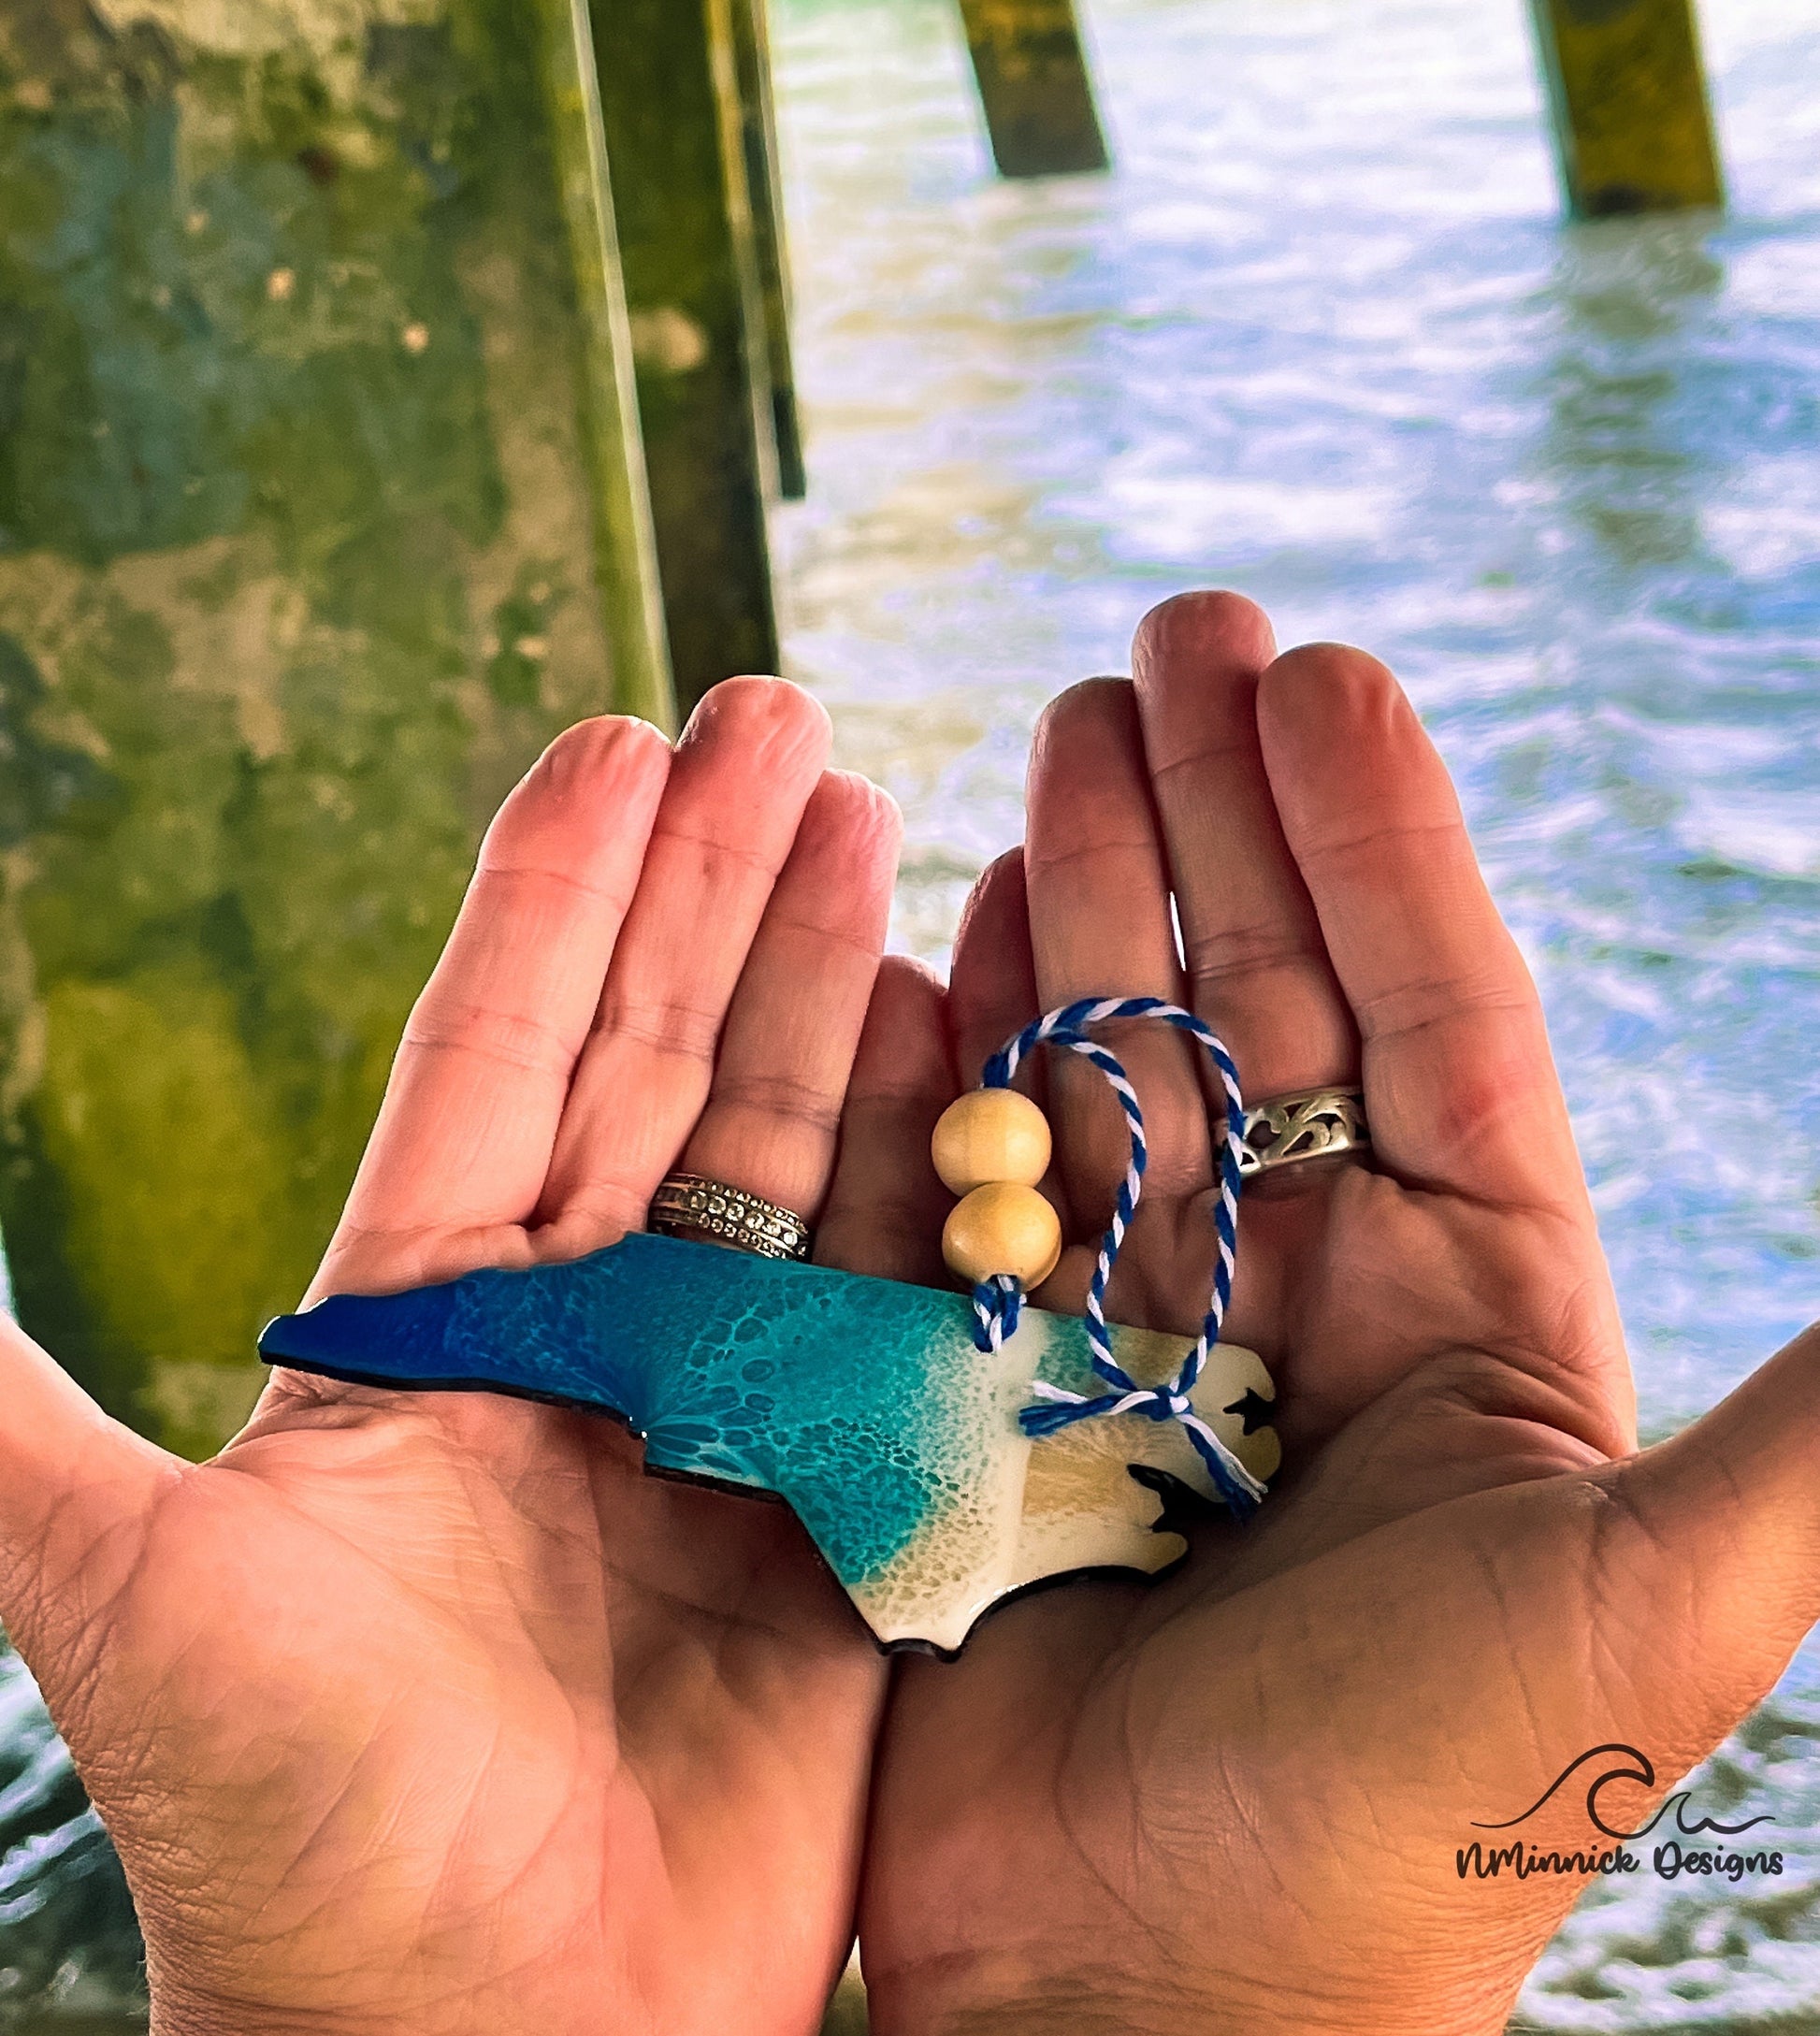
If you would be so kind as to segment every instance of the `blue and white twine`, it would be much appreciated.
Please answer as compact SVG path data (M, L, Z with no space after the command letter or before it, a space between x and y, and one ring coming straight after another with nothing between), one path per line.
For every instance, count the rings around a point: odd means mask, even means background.
M988 1061L981 1078L984 1088L1009 1087L1022 1059L1039 1045L1064 1047L1089 1060L1105 1076L1122 1107L1131 1137L1130 1158L1088 1291L1084 1317L1092 1369L1112 1390L1096 1395L1078 1394L1036 1379L1032 1386L1040 1402L1020 1410L1020 1425L1030 1437L1047 1436L1085 1418L1130 1412L1180 1422L1225 1501L1242 1518L1264 1496L1264 1488L1194 1408L1191 1395L1221 1330L1234 1278L1244 1115L1236 1068L1222 1042L1194 1013L1158 998L1085 999L1052 1011L1027 1026ZM1140 1197L1148 1155L1142 1114L1133 1085L1119 1060L1086 1031L1105 1021L1151 1018L1183 1030L1206 1047L1219 1070L1226 1100L1225 1134L1221 1146L1220 1191L1215 1210L1217 1251L1212 1295L1199 1335L1173 1381L1153 1387L1141 1386L1114 1360L1104 1299L1113 1268ZM982 1351L995 1350L1018 1327L1023 1297L1020 1280L1000 1274L974 1288L975 1342Z

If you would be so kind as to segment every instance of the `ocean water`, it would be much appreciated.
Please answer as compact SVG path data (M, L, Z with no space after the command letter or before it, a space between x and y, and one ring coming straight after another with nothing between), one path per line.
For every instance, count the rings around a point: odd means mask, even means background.
M1539 979L1623 1306L1648 1437L1672 1433L1820 1311L1820 7L1812 0L1715 0L1703 20L1732 202L1726 218L1563 225L1523 8L1481 0L1090 0L1116 175L1012 187L990 178L947 0L793 0L777 19L812 493L780 518L792 666L834 709L844 758L893 788L910 826L896 937L939 963L977 868L1018 837L1027 738L1041 702L1078 676L1125 670L1131 628L1151 603L1188 585L1235 585L1271 611L1281 641L1342 638L1367 645L1401 672L1454 773L1490 878ZM1587 1896L1528 1986L1519 2026L1559 2032L1820 2030L1820 1654L1809 1643L1772 1700L1708 1767L1697 1800L1770 1813L1788 1868L1780 1882L1607 1884Z
M1281 637L1361 641L1402 672L1454 772L1491 879L1538 975L1624 1306L1647 1436L1672 1433L1820 1310L1820 0L1725 0L1704 15L1732 203L1726 218L1563 227L1518 0L1087 0L1116 175L1010 187L989 175L950 0L774 0L811 494L776 519L790 665L834 710L843 760L891 787L910 821L896 941L940 961L973 874L1019 832L1023 755L1041 702L1075 677L1123 669L1131 628L1150 603L1187 585L1237 585L1271 609ZM1778 1883L1599 1887L1583 1900L1527 1988L1519 2026L1559 2032L1820 2030L1820 1654L1809 1643L1772 1700L1708 1766L1702 1798L1770 1812L1790 1870ZM0 1996L93 2009L120 1986L119 1893L21 1674L0 1666Z

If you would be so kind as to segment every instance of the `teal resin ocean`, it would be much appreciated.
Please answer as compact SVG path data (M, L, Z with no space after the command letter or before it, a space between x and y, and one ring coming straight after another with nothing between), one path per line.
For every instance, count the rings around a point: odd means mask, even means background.
M384 1297L335 1296L268 1325L259 1345L267 1361L344 1379L406 1389L489 1389L614 1414L644 1440L647 1468L775 1495L790 1504L880 1642L956 1651L982 1612L1011 1593L1072 1571L1118 1567L1155 1574L1186 1553L1181 1537L1160 1526L1165 1480L1219 1496L1180 1425L1134 1413L1097 1419L1033 1441L1018 1424L1034 1379L1078 1393L1098 1391L1082 1322L1031 1308L996 1353L976 1350L965 1296L637 1233L583 1260L515 1272L482 1271L447 1284ZM1267 1372L1252 1352L1219 1345L1193 1394L1196 1411L1260 1480L1278 1462L1275 1430L1259 1422L1273 1392ZM1115 1327L1114 1349L1124 1368L1148 1384L1174 1374L1186 1340Z

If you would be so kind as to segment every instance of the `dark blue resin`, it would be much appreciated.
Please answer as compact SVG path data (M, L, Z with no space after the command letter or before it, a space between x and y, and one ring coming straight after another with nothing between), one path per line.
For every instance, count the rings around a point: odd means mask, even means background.
M763 1258L673 1238L636 1234L580 1261L517 1272L480 1271L445 1285L383 1297L335 1297L270 1323L259 1341L266 1360L347 1379L408 1387L484 1387L615 1412L643 1435L650 1466L775 1492L789 1501L843 1581L861 1581L906 1547L961 1475L978 1406L964 1393L978 1364L965 1296Z

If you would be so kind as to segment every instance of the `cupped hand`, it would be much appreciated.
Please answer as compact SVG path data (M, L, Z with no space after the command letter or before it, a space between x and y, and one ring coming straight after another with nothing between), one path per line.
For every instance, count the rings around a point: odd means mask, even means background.
M1134 680L1076 686L1045 716L1031 771L1028 845L988 872L955 958L952 1006L962 1078L1033 1013L1085 995L1154 994L1189 1003L1229 1042L1251 1101L1331 1084L1365 1089L1372 1157L1281 1168L1244 1194L1231 1338L1260 1350L1277 1378L1285 1469L1253 1523L1206 1523L1184 1568L1160 1584L1077 1581L994 1613L954 1666L912 1660L898 1669L878 1758L860 1940L877 2036L958 2030L1494 2032L1583 1876L1460 1873L1470 1842L1599 1852L1580 1777L1532 1819L1502 1833L1588 1748L1625 1741L1654 1764L1656 1790L1620 1781L1598 1798L1605 1823L1629 1828L1770 1684L1820 1608L1820 1336L1809 1334L1692 1430L1637 1454L1624 1340L1533 986L1480 877L1444 769L1391 674L1363 653L1322 645L1276 657L1264 616L1233 596L1169 602L1139 632ZM1108 1034L1133 1076L1151 1131L1146 1196L1112 1285L1113 1319L1190 1334L1210 1281L1212 1150L1205 1075L1178 1036L1153 1026ZM1124 1159L1121 1120L1091 1068L1044 1070L1068 1253L1039 1302L1076 1309ZM900 1037L898 1118L926 1129L956 1078L928 1040L929 986L894 964L882 978L871 1031ZM907 1208L867 1268L932 1281L944 1199L925 1165L898 1190Z
M0 1325L0 1606L119 1847L144 1927L157 2030L802 2032L813 2030L849 1945L867 1772L884 1672L868 1638L786 1508L643 1477L636 1444L609 1422L485 1394L383 1393L276 1373L247 1429L209 1464L183 1465L112 1424L15 1328ZM584 723L557 741L499 813L445 955L413 1014L365 1162L312 1293L382 1291L585 1253L640 1225L657 1180L679 1162L812 1215L828 1189L838 1118L885 930L899 825L882 794L824 768L830 737L822 711L781 681L737 680L713 691L675 750L639 722Z

